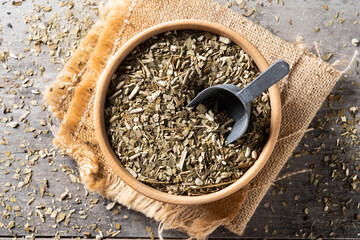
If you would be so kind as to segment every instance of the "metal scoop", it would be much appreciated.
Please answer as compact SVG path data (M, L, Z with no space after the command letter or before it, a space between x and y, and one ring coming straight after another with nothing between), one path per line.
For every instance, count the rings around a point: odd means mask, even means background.
M251 110L251 101L274 84L286 76L289 72L289 67L288 63L282 60L278 60L262 73L247 86L245 88L241 89L235 85L229 84L220 85L207 88L198 94L186 107L192 107L210 98L218 102L218 107L226 110L228 115L233 118L235 122L232 129L226 139L227 143L228 144L232 143L243 135L248 127Z

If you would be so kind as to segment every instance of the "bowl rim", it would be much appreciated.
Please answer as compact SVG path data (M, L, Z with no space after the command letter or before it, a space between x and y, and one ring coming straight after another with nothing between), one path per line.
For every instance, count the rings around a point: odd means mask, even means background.
M217 192L196 196L190 196L174 195L160 191L141 182L135 178L124 168L111 146L106 131L104 116L104 110L108 88L113 74L121 63L134 48L151 37L168 31L179 30L191 30L204 31L229 38L246 52L254 61L260 71L262 72L267 69L269 65L262 54L247 40L238 33L229 28L213 22L192 19L190 20L177 20L158 24L139 33L126 42L115 54L108 62L100 77L96 88L94 106L94 117L95 135L98 141L106 162L121 179L128 185L136 191L152 199L167 203L185 205L193 205L204 204L216 201L229 196L243 187L247 184L257 175L267 162L275 146L279 134L281 117L281 102L278 88L276 84L269 88L270 105L271 107L270 128L268 138L258 158L250 168L235 182Z

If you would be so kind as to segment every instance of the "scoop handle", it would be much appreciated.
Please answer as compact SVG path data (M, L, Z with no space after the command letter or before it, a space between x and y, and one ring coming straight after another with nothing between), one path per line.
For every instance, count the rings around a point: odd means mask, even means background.
M289 67L288 63L282 60L279 60L274 63L267 69L263 72L247 86L238 93L239 96L246 102L250 102L259 95L284 77L289 73Z

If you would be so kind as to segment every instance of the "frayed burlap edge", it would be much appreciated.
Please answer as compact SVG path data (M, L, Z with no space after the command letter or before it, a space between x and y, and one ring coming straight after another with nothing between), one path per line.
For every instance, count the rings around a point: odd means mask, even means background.
M108 6L105 10L106 14L94 27L86 38L81 43L87 51L79 49L68 63L63 72L64 77L60 77L45 94L47 101L55 115L63 119L55 144L65 149L78 163L82 179L89 189L97 192L106 197L137 210L158 221L163 222L165 228L175 228L185 231L191 236L199 238L204 238L220 225L224 225L236 233L241 234L263 196L292 151L283 148L284 143L295 147L324 99L342 73L317 59L311 54L290 48L288 43L274 37L264 40L263 36L270 35L267 31L260 27L230 11L208 0L200 1L153 1L149 0L121 1L109 1ZM104 159L98 158L99 151L96 140L83 143L78 139L84 139L84 132L93 135L92 122L92 101L97 80L107 61L116 48L116 42L120 46L130 37L147 27L160 22L183 18L193 18L214 21L233 28L238 29L237 23L257 31L239 32L254 44L264 55L267 60L271 63L282 55L289 56L286 60L290 62L292 71L289 77L290 85L281 83L283 110L295 103L299 103L296 93L292 92L291 79L297 76L296 69L301 70L307 69L304 65L304 61L311 64L308 68L315 71L302 72L307 76L326 81L325 91L317 90L321 96L313 95L318 104L309 112L305 110L305 114L309 114L302 127L282 125L279 142L266 168L275 166L273 171L263 170L256 179L268 179L259 185L256 180L251 183L249 193L245 187L233 196L209 205L184 207L157 202L139 194L126 185L108 168ZM70 94L64 94L68 91L61 88L63 83L70 83L70 76L78 76ZM292 121L291 112L284 111L283 121ZM206 14L198 14L202 8L213 9ZM267 55L269 45L279 47ZM153 22L145 24L140 22L150 18ZM79 67L72 67L80 62L87 62ZM171 11L160 16L166 7ZM263 39L255 39L259 34ZM86 138L94 139L94 135ZM142 16L145 11L147 16Z

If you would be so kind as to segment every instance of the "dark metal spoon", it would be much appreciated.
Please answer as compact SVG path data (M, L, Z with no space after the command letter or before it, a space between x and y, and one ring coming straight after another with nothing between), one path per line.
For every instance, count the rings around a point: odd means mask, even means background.
M229 84L220 85L207 88L198 94L186 107L192 107L210 98L218 102L218 107L226 110L228 115L233 118L235 122L232 129L226 139L228 145L243 135L248 127L251 110L251 101L274 84L286 76L289 72L289 67L288 63L282 60L278 60L262 73L247 86L245 88L241 89L235 85Z

